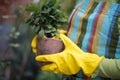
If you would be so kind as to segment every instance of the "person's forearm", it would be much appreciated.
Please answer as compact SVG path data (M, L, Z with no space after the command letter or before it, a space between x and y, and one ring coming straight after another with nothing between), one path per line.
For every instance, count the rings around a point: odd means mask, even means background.
M103 77L108 78L120 79L120 59L104 59L100 64L99 66L93 74L92 77L99 76Z

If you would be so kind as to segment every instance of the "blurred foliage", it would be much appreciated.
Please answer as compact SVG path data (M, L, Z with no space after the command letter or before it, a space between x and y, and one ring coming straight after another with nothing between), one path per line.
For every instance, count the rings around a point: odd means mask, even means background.
M62 75L58 74L60 75L56 74L55 74L51 72L43 72L39 71L39 73L36 79L37 80L61 80L62 79Z
M49 72L45 72L41 71L39 66L36 63L35 58L34 60L35 56L32 52L31 49L31 41L35 34L34 33L32 30L32 28L26 24L24 20L26 16L30 16L23 11L25 10L23 10L26 3L24 3L31 0L0 0L0 20L0 80L61 80L62 76L61 74L56 74ZM69 16L72 10L75 3L75 0L58 0L58 4L60 4L64 9L67 13L68 17ZM20 3L22 4L17 4ZM11 9L8 9L9 8Z
M47 72L41 71L40 67L37 64L34 58L35 58L35 56L31 50L31 41L35 34L34 33L31 27L26 24L24 20L27 17L25 16L29 16L29 15L25 13L24 8L25 5L29 3L29 2L26 1L32 1L30 0L0 0L0 80L62 80L62 76L64 75L59 74L55 74L51 72ZM68 16L70 15L76 2L76 0L58 0L58 2L56 2L62 6L60 7L63 7ZM116 2L116 1L120 2L120 0L110 0L109 3ZM104 0L95 0L98 1L106 1ZM19 3L21 4L18 4ZM66 26L67 28L67 25Z

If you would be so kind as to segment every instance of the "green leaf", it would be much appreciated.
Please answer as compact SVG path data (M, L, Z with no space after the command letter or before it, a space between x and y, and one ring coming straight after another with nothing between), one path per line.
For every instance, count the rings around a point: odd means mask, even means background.
M37 24L39 21L39 17L38 17L34 20L34 24Z
M55 20L56 20L55 16L51 15L49 15L49 17Z
M32 20L30 18L26 18L25 21L27 23L28 23Z
M44 36L44 30L42 28L41 31L40 30L38 34L42 39Z
M51 36L55 36L55 34L53 33L51 33Z
M58 28L59 28L63 25L59 24L54 25Z
M48 5L50 7L55 5L57 1L55 0L49 0Z
M51 32L56 32L56 28L53 27L51 30Z
M40 27L38 25L37 28L34 24L33 29L35 33L38 33L40 31Z
M45 26L45 29L52 29L52 25L49 25L49 24Z
M34 25L34 21L31 19L27 18L26 20L25 18L25 22L31 26L32 25Z
M51 33L51 30L45 30L45 33Z
M59 21L60 22L65 23L63 22L67 22L67 19L65 18L60 18Z
M41 13L49 13L51 10L51 8L47 8L49 9L45 9L44 11L41 11Z
M45 22L46 18L47 17L40 17L40 22L43 23Z

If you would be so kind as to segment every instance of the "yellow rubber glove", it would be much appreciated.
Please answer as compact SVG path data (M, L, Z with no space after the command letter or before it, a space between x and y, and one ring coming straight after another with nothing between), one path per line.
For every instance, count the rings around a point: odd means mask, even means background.
M37 46L36 48L37 44L36 42L37 40L37 36L38 38L37 34L33 39L31 43L32 50L36 55L37 51Z
M102 59L103 61L104 57L102 57L104 56L100 57L95 54L86 53L81 50L77 45L72 42L69 38L62 34L60 34L60 37L63 42L65 46L64 52L63 50L62 52L49 55L41 55L36 57L37 62L38 61L47 62L51 62L51 64L44 65L42 68L42 70L47 71L51 71L55 73L60 73L68 75L72 75L75 74L81 70L83 70L84 74L89 77L94 71L98 66L100 63Z

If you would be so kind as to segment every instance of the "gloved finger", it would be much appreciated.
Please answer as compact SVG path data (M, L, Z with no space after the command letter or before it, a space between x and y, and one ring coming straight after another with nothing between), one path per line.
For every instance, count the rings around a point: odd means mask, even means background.
M56 54L46 55L42 55L36 56L35 60L36 58L36 61L47 62L54 62L58 59L56 58L59 57L59 53L54 53Z
M61 34L66 34L67 32L66 31L62 29L58 29L57 31Z
M37 49L36 48L32 48L33 53L37 54L35 53L37 53Z
M36 48L37 44L36 43L37 39L37 35L32 39L31 46L32 48Z
M63 42L65 46L65 48L75 49L79 51L80 51L80 48L73 42L66 36L62 34L60 34L60 38ZM81 52L83 52L82 49Z
M44 66L40 68L44 71L51 71L55 73L58 73L57 66L56 64L52 63L50 64L44 65Z

